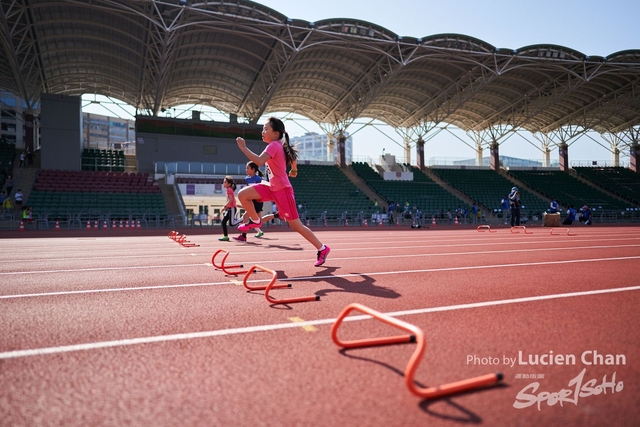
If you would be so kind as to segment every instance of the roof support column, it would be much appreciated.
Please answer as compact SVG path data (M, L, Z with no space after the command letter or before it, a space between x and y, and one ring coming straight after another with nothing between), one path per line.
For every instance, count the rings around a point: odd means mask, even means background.
M335 162L334 152L335 144L335 139L333 134L331 133L327 133L326 157L326 161L333 162Z
M542 158L543 167L550 167L551 165L550 154L551 156L551 148L550 150L548 143L547 145L543 147L543 160Z
M615 147L617 148L612 149L611 156L612 161L612 165L615 167L619 167L620 165L620 152L619 148Z
M490 149L490 169L496 171L500 169L499 150L499 145L496 140L491 144Z
M421 138L423 137L419 137L416 144L416 149L417 165L420 170L424 170L425 169L424 158L424 147L425 141Z
M410 139L408 135L406 135L404 139L404 163L406 164L410 164L411 162L411 148Z
M35 128L34 116L32 112L28 111L23 114L24 120L25 129L24 138L24 145L25 149L29 149L33 153L35 150L34 142Z
M570 167L568 153L569 141L570 141L585 133L585 127L574 125L568 125L545 134L544 141L551 141L555 140L554 143L559 149L559 167L561 171L567 171Z
M640 155L640 145L636 140L630 147L630 169L636 173L640 173L639 165Z
M341 130L339 134L338 141L338 164L340 168L344 168L346 165L345 147L346 143L346 138L344 135L343 131Z
M568 144L566 142L562 142L558 147L559 147L559 166L561 171L567 171L569 168L568 148Z
M483 148L481 144L477 144L476 147L476 158L475 165L478 166L483 166Z
M619 132L611 136L611 141L615 141L615 148L612 142L612 150L617 147L618 155L619 157L620 147L625 146L629 148L630 162L630 169L636 173L640 173L640 126L630 126L627 130ZM619 164L615 164L617 167Z

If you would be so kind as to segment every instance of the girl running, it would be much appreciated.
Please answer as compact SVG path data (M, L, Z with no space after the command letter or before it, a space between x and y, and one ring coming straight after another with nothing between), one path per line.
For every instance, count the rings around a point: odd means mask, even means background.
M223 237L219 238L220 241L229 241L227 226L228 222L231 226L235 226L241 221L236 218L236 201L234 191L237 187L232 177L230 176L226 176L223 181L223 185L226 190L227 201L223 208L223 218L221 222L223 233Z
M236 140L239 148L248 158L259 166L266 163L269 182L249 186L244 188L239 192L238 197L249 218L249 222L238 227L242 233L254 228L259 228L262 224L262 220L254 208L252 200L271 201L275 202L280 218L289 222L290 227L301 235L317 249L317 259L314 265L321 266L325 261L330 251L329 247L321 243L314 233L299 220L293 189L287 175L287 164L291 164L292 168L288 175L294 178L297 174L296 165L297 154L290 144L288 135L285 131L284 123L278 118L272 117L263 125L262 136L263 141L269 145L259 156L246 147L246 141L239 136Z
M259 184L262 180L263 174L259 169L258 165L251 161L246 164L246 183L250 185L255 184ZM256 200L252 200L256 212L260 215L263 209L263 202ZM247 233L243 232L242 234L233 238L238 241L246 242ZM263 231L257 227L255 237L258 238L262 237L264 235ZM243 223L248 223L248 216L245 211L243 218Z

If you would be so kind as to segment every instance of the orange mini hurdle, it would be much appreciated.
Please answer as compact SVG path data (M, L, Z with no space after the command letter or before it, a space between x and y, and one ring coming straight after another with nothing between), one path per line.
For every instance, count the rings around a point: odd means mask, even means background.
M523 229L525 234L533 234L533 232L528 232L525 226L514 226L512 227L511 228L511 233L514 234L519 234L519 231L513 231L516 230Z
M331 336L335 344L344 348L353 348L415 342L417 346L405 369L404 380L411 393L422 398L432 399L497 383L503 379L503 375L499 373L488 374L435 387L422 388L415 385L414 377L417 369L426 351L426 343L423 331L416 326L381 313L360 304L352 303L343 310L336 320L331 329ZM404 335L346 341L340 340L337 335L340 326L347 315L354 310L367 314L385 323L410 333L408 335Z
M491 229L490 225L481 225L477 227L477 231L480 232L488 231L489 232L497 232L497 230L491 230Z
M186 240L187 236L184 234L176 236L176 237L175 241L184 247L199 247L199 245L194 243L192 243L188 240Z
M552 235L560 235L555 233L554 234L554 230L558 230L558 231L562 230L566 231L566 235L571 236L575 236L578 234L571 234L570 229L568 228L551 228L550 233Z
M243 264L237 265L225 265L225 261L229 255L229 252L223 249L219 249L213 254L212 259L212 263L215 268L222 270L225 274L230 275L234 275L245 274L249 270L243 270L231 271L227 269L243 268ZM226 253L223 257L220 265L216 264L215 260L219 253Z
M265 297L267 301L273 304L284 304L301 302L316 301L321 300L319 295L281 299L275 299L270 296L269 293L272 289L283 288L291 288L291 284L276 285L277 277L277 273L274 271L258 265L253 265L247 272L242 283L248 290L265 290ZM272 277L269 284L266 286L252 286L247 283L247 281L251 274L257 270L260 270L267 273L270 273Z

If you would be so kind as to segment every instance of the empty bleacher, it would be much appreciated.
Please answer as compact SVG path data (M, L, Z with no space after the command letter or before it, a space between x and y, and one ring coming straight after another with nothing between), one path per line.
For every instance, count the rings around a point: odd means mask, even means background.
M445 211L449 209L454 212L457 206L465 205L466 203L445 190L426 175L416 168L410 168L414 175L414 181L386 181L366 163L358 162L353 162L352 167L357 174L383 198L388 202L393 201L403 206L407 201L411 207L416 205L425 215L430 216L434 214L436 210Z
M574 167L573 169L583 178L606 190L627 200L636 205L640 205L640 175L627 168L619 167Z
M634 205L629 202L625 202L585 183L565 172L559 171L543 171L515 170L511 169L510 174L527 185L549 198L555 197L561 205L566 206L572 205L577 208L587 205L593 208L601 210L624 210Z
M339 218L346 212L349 219L354 220L361 211L365 216L379 210L374 206L374 202L370 200L361 192L357 188L337 166L312 165L298 164L298 176L290 179L294 189L296 202L303 205L303 209L299 210L301 215L305 213L312 219L317 218L326 211L328 219Z
M85 148L82 153L82 161L81 168L85 171L107 171L120 172L124 171L125 162L124 151L120 150L109 150L101 149Z
M148 226L150 222L156 225L161 221L166 221L167 215L165 204L159 189L148 174L137 173L41 170L37 177L26 204L32 207L34 212L41 216L47 215L50 221L61 220L69 229L88 221L139 220Z
M432 171L452 186L460 191L481 205L495 212L501 211L501 202L502 198L508 195L514 184L496 171L488 169L464 169L442 168L434 168ZM523 188L519 188L523 205L522 210L526 212L529 216L541 216L543 212L548 208L549 202L528 191Z

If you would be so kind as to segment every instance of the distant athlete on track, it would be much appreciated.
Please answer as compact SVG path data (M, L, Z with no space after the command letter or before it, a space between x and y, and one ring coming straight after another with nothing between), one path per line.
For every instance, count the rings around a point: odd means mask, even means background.
M237 218L236 200L234 192L237 187L232 177L230 176L226 176L223 181L223 186L226 190L227 201L223 208L223 218L221 222L223 233L223 237L219 238L220 241L229 241L227 225L235 226L242 220Z
M259 169L258 165L251 161L246 164L246 183L250 185L255 184L259 184L262 180L263 174ZM253 204L256 211L259 216L263 209L263 201L253 200ZM242 242L247 242L247 232L243 232L238 236L232 237L236 240ZM258 238L262 237L265 233L259 228L257 227L255 237ZM248 223L248 215L245 211L243 218L243 223Z
M297 176L296 164L297 154L294 148L289 144L289 137L285 130L284 124L279 118L272 117L263 125L262 136L263 141L269 145L259 156L246 147L246 141L239 136L236 140L239 148L248 158L259 166L266 164L269 181L245 187L239 192L238 197L249 218L249 222L238 227L239 231L246 232L252 229L261 227L262 221L254 207L253 200L272 201L276 204L280 218L288 221L290 227L301 235L317 249L317 259L314 265L319 266L324 264L330 251L329 247L321 243L314 233L300 221L295 200L293 189L289 180L289 176L293 177ZM287 163L293 167L287 176Z

